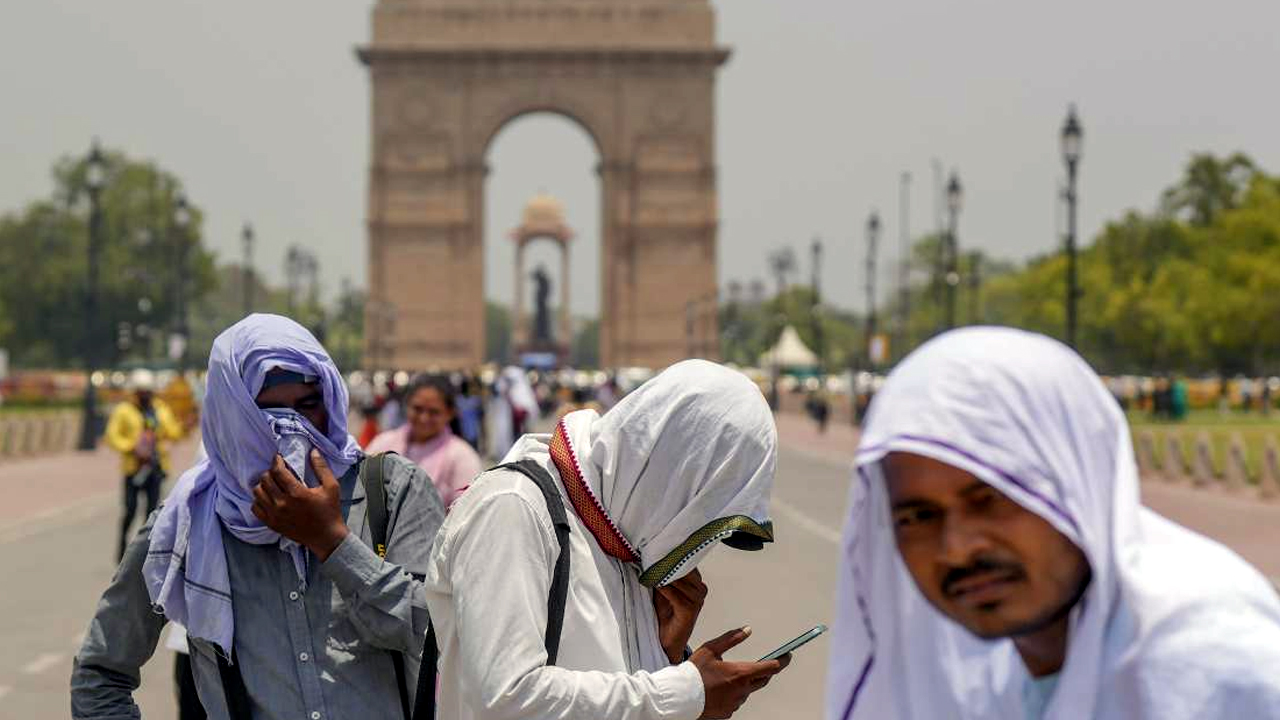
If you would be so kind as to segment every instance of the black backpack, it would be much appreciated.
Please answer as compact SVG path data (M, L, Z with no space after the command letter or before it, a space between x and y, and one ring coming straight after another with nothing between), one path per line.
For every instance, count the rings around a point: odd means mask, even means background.
M569 524L564 505L553 478L534 461L525 460L495 467L490 470L507 469L521 473L538 485L544 497L556 532L559 550L548 601L548 620L545 637L549 666L555 665L562 630L570 572ZM401 705L405 720L434 720L436 713L436 696L438 653L434 626L430 624L424 644L418 676L414 706L410 713L403 653L390 652L396 676ZM386 452L366 457L359 470L359 478L366 491L366 512L373 548L378 555L385 558L389 517L386 488L385 467ZM247 692L238 668L229 664L219 654L218 663L229 716L233 720L248 720L250 713ZM424 578L414 575L420 581Z
M559 550L548 601L548 619L545 636L548 666L555 665L562 631L570 573L569 522L563 501L552 477L533 460L524 460L495 467L490 470L506 469L519 472L534 482L542 492L556 532ZM412 714L409 710L406 679L402 653L392 653L405 720L433 720L436 716L436 698L438 651L434 626L430 624L424 645ZM370 529L375 551L384 556L388 519L385 496L384 454L370 457L361 468L360 476L366 490ZM370 465L376 466L368 474L364 467Z

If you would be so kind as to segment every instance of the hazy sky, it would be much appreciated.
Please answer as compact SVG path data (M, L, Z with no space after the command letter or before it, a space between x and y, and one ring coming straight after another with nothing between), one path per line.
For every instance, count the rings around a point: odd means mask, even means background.
M767 278L766 252L788 243L805 257L813 235L827 241L823 285L834 304L861 307L863 228L870 209L878 207L884 220L883 278L898 249L898 176L912 172L911 227L914 233L933 227L931 159L959 170L967 194L960 224L961 245L1021 259L1055 246L1055 186L1062 174L1057 137L1068 102L1077 101L1086 132L1081 191L1081 228L1086 237L1128 207L1148 208L1193 151L1245 151L1272 171L1280 171L1280 93L1276 92L1280 3L1273 0L1083 0L1055 4L1018 0L855 2L848 0L718 0L720 40L735 50L718 87L721 280ZM365 262L363 221L368 145L368 80L351 49L367 40L369 2L221 0L6 0L0 8L0 82L5 134L0 158L0 209L12 209L49 192L49 166L58 155L85 150L95 134L111 147L155 159L184 178L191 198L207 212L207 240L223 258L238 258L240 225L250 219L258 230L260 267L278 280L288 243L303 242L317 249L330 288L347 275L363 286ZM577 127L553 115L518 120L503 131L492 147L488 213L488 295L509 300L512 256L506 236L526 199L541 188L562 197L575 229L575 312L594 312L598 305L599 192L593 148ZM544 245L532 257L558 271L554 249Z

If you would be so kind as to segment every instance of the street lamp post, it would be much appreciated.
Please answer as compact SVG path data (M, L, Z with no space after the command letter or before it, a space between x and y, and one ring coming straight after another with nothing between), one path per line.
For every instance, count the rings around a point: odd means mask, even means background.
M242 230L243 256L243 278L242 282L243 312L246 317L252 312L254 297L252 255L255 238L252 226L246 222Z
M89 216L86 284L84 342L83 353L86 375L86 384L83 402L83 415L79 450L94 451L97 442L96 395L93 380L97 354L93 336L97 327L97 304L99 257L101 246L102 214L100 196L105 183L106 170L104 157L95 138L86 162L85 183L89 200Z
M823 330L821 312L821 305L822 301L820 280L823 250L823 244L820 238L815 237L811 244L812 278L811 282L813 295L811 318L814 341L814 349L817 356L819 376L823 378L825 347L825 340Z
M190 208L185 194L179 193L176 198L173 220L176 233L177 259L177 271L176 301L178 316L177 334L179 341L176 360L179 372L185 372L187 365L189 338L189 322L187 289L188 275L189 228L192 218Z
M873 210L867 221L867 249L865 286L867 309L865 348L868 368L874 368L875 360L872 354L872 346L877 330L877 317L875 295L876 259L880 227L880 220L877 212Z
M957 235L958 217L962 205L963 191L957 173L953 171L946 190L949 225L947 235L947 269L945 277L946 285L946 329L954 328L956 323L956 305L957 287L960 281L958 262L958 239Z
M900 353L905 353L910 341L910 291L909 284L910 278L911 256L909 229L909 209L911 174L903 171L900 178L899 213L900 232L899 285L899 312L897 345Z
M1071 105L1065 122L1061 131L1061 150L1067 170L1067 186L1065 195L1068 208L1066 247L1067 261L1066 316L1067 344L1075 349L1077 340L1077 301L1080 295L1077 276L1077 201L1076 184L1078 163L1081 155L1083 131L1075 110L1075 105Z

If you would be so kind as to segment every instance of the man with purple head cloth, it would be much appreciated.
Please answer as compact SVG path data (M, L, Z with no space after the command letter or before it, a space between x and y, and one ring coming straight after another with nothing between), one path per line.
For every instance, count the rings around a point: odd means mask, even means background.
M1230 550L1163 518L1140 504L1138 475L1126 418L1093 370L1072 350L1046 337L1006 328L972 328L945 334L921 347L894 370L873 403L856 456L850 517L846 526L827 697L827 720L1184 720L1280 718L1280 601L1265 577Z
M187 628L196 683L202 703L213 720L308 718L399 718L412 700L413 672L429 622L420 580L444 512L433 484L415 464L393 455L386 458L384 472L388 530L383 556L373 550L367 496L358 475L365 457L347 431L348 393L338 369L313 336L291 319L253 314L220 334L211 350L201 432L208 456L182 475L165 502L130 545L90 624L71 677L72 716L78 720L141 717L131 695L140 683L139 670L151 655L167 620Z

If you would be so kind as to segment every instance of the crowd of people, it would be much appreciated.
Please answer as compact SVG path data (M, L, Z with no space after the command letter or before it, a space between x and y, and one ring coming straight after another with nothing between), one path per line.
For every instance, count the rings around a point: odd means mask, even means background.
M769 508L779 448L773 414L759 387L735 370L697 359L676 363L623 397L613 383L595 397L569 391L566 412L537 423L555 392L517 369L502 370L485 389L464 376L415 378L377 399L377 429L350 435L348 384L311 333L287 318L253 314L220 334L211 353L200 429L205 452L131 539L90 623L71 676L71 714L78 720L139 717L132 695L168 621L185 629L193 683L207 716L218 720L311 718L688 720L731 717L790 663L789 655L751 663L726 659L751 628L728 628L696 649L689 646L708 589L697 567L715 547L755 551L776 538ZM827 692L828 720L1280 718L1280 599L1264 577L1232 552L1141 507L1128 424L1105 384L1073 350L1042 336L998 327L951 331L922 346L893 370L868 408L856 457L842 555ZM466 430L464 398L480 398L488 428L477 442Z

